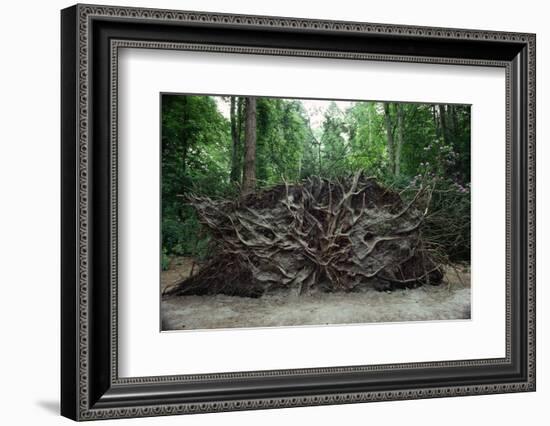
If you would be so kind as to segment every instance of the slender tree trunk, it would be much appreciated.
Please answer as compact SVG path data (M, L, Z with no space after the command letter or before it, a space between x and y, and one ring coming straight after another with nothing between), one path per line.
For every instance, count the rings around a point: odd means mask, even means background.
M239 118L237 115L237 110L236 106L237 102L237 97L232 96L230 100L230 120L231 126L232 148L231 167L231 171L230 178L231 182L236 183L240 182L240 174L239 147L240 141L238 129L239 125Z
M245 104L245 129L244 152L243 185L242 183L242 195L246 195L255 191L256 183L256 98L252 97L246 97Z
M397 143L395 149L395 155L394 159L395 163L394 167L394 172L395 176L400 176L400 164L401 152L404 142L404 113L402 104L396 104L397 122L397 131L398 129L397 138Z
M458 124L457 109L455 105L449 105L449 126L450 130L449 134L450 138L450 142L454 145L456 145L456 143L458 136L459 131L458 133L459 128Z
M239 168L240 166L239 175L239 180L242 184L243 155L243 147L244 143L243 136L244 130L243 132L244 124L244 103L245 99L242 97L237 97L237 138L239 142Z
M434 126L435 136L437 139L440 135L440 131L437 114L436 107L434 104L431 108L433 121Z
M372 147L372 133L373 135L372 128L372 121L373 111L374 105L371 103L369 103L367 108L368 108L367 112L368 118L368 145Z
M440 125L441 129L441 133L443 137L444 142L447 146L449 143L449 138L446 113L445 106L445 105L438 105L439 113Z
M181 171L184 176L186 172L188 150L189 148L188 137L185 125L180 134L180 142L182 145L182 153L181 158L182 160ZM188 105L188 101L187 97L183 97L183 107L182 122L185 123L188 121L188 116L187 111Z
M321 145L320 140L317 139L314 134L313 129L312 129L310 120L308 119L307 123L310 134L312 140L311 144L317 146L318 149L317 154L318 170L317 175L321 175L322 164L321 153Z
M320 141L317 142L318 152L318 175L320 176L322 173L322 151L321 146L322 148Z
M457 120L456 107L453 105L449 105L448 108L448 112L450 117L449 124L450 129L453 136L456 132L458 126L457 125Z
M244 120L243 119L243 110L244 98L238 96L237 101L237 126L238 138L240 143L242 142L243 124Z
M395 173L395 161L394 144L392 124L391 120L390 103L384 103L385 122L387 135L387 143L388 155L390 162L390 169L392 173Z

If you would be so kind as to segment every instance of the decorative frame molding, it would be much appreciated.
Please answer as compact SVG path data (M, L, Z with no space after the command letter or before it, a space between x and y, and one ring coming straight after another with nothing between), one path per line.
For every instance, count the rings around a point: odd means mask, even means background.
M62 315L62 414L76 420L83 420L314 405L527 391L535 391L535 36L531 34L301 19L83 5L77 5L62 11ZM503 67L506 71L506 242L506 358L423 363L377 365L178 376L119 378L117 364L117 91L118 49L123 47L211 51L250 54L311 56L330 58ZM479 368L503 370L500 380L480 378L466 385L452 385L452 371L461 371L465 376ZM295 38L311 32L332 40L337 49L291 45L285 35ZM398 383L407 371L430 371L435 386L404 386ZM235 35L238 44L213 43L200 29L215 27ZM247 42L247 30L266 34L273 46L254 46ZM238 393L224 393L223 386L236 379L247 382ZM357 39L373 41L363 51L345 48L346 43ZM395 384L377 388L376 379L381 373L395 377ZM188 40L177 39L167 27L189 29ZM417 46L418 55L405 54L398 50L400 46ZM331 383L336 377L350 381L337 391ZM311 382L311 390L297 391L301 381ZM158 35L158 41L138 37L145 32ZM139 24L139 30L126 30L127 23ZM445 56L440 46L452 47L450 56ZM176 397L168 397L165 391L177 389ZM269 397L254 397L260 390Z

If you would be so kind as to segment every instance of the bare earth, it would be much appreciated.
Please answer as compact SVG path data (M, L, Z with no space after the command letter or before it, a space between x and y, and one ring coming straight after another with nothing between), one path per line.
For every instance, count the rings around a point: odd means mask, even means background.
M350 293L320 293L304 296L296 296L282 291L255 299L222 295L208 296L162 296L162 330L179 330L248 327L265 327L382 322L470 319L470 273L467 267L457 266L456 270L451 268L446 273L446 281L438 286L424 286L414 289L396 290L392 292L381 292L371 289ZM190 275L192 267L196 273L198 267L193 265L193 260L189 258L177 258L172 261L169 269L161 274L162 292L181 279Z

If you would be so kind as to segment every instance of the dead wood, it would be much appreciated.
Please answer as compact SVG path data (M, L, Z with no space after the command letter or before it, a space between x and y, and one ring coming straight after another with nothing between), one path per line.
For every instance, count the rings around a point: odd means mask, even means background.
M382 287L407 286L413 287L423 283L438 284L443 279L442 269L422 235L422 227L431 195L430 188L426 187L419 190L412 199L405 202L397 192L383 187L373 178L357 174L338 180L313 177L296 184L282 184L235 200L217 199L197 195L189 196L188 201L196 210L202 224L208 228L213 238L212 255L196 274L179 283L170 293L175 294L222 294L257 297L272 289L286 288L298 294L308 293L314 289L325 291L353 291L364 285L373 285Z

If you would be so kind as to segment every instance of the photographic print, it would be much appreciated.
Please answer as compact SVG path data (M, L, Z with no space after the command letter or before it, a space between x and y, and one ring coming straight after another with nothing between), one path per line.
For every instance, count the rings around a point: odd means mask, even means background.
M536 391L536 37L534 33L357 22L77 4L61 11L61 415L77 421L513 393Z
M163 93L160 100L161 146L161 331L231 328L270 327L470 319L470 191L470 105L290 98Z

